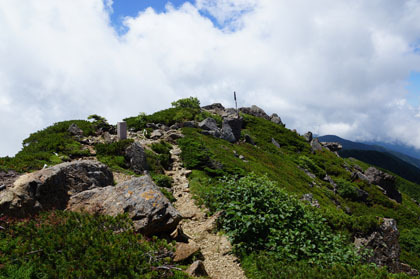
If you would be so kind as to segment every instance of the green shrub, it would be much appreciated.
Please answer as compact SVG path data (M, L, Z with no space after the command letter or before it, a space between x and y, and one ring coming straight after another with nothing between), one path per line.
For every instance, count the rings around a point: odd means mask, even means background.
M193 138L186 137L178 140L178 143L182 151L181 156L185 167L189 169L203 169L210 164L210 160L211 154L206 147L204 143ZM191 129L193 128L185 128L182 130Z
M327 266L337 263L354 263L360 260L353 248L345 244L344 239L340 236L334 235L326 224L324 219L312 209L289 195L266 177L259 177L254 174L250 174L240 179L224 179L217 193L218 199L217 210L223 210L224 214L220 222L221 227L231 238L236 250L241 254L249 254L250 252L262 250L269 251L279 259L289 261L305 260L310 263Z
M190 97L188 98L180 99L171 103L173 107L178 108L186 108L199 110L200 108L200 101L195 97Z
M163 265L172 264L169 256L174 249L163 240L148 241L139 234L134 234L132 221L126 216L93 216L86 214L56 211L51 213L45 214L33 220L10 224L0 224L7 229L0 231L0 261L2 265L0 273L3 277L9 278L14 275L19 274L20 278L72 278L188 278L177 271L169 271L157 268Z
M346 198L352 200L356 200L358 197L358 191L356 187L350 182L340 178L339 178L335 180L335 181L337 185L337 192L341 197Z
M127 139L119 141L108 144L99 143L95 145L97 155L97 159L101 162L107 165L111 168L117 170L122 171L129 168L129 164L127 162L125 158L125 151L128 146L135 141L131 139Z
M171 177L161 174L152 174L151 176L155 183L160 187L171 188L174 181L173 180Z
M112 127L104 117L94 114L89 116L88 115L88 120L91 120L93 125L96 130L101 129L105 131L107 131Z

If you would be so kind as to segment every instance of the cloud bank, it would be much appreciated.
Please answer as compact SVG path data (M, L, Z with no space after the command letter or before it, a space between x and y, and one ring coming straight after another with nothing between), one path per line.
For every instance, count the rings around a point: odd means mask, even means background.
M257 104L268 112L277 112L288 126L302 132L309 130L321 134L334 134L356 140L398 140L420 149L420 110L407 102L407 80L411 72L420 71L420 56L418 52L420 39L420 0L353 0L288 1L284 0L197 0L194 4L186 3L177 9L168 4L165 13L157 13L151 8L123 21L129 31L121 36L111 27L110 16L112 1L90 0L55 1L16 0L4 1L0 7L0 130L0 156L13 155L21 148L21 141L31 133L58 121L70 119L84 119L93 112L104 116L112 122L143 112L150 113L170 106L171 101L184 97L198 96L204 105L217 101L232 106L232 91L238 92L240 106ZM219 22L216 27L206 14Z

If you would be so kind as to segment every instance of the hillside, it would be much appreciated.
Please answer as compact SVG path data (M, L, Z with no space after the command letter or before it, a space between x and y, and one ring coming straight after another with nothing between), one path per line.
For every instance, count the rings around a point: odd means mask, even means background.
M76 276L86 278L189 278L196 276L218 278L412 278L420 268L420 206L414 201L420 197L420 186L393 174L383 172L355 159L342 158L320 145L316 139L308 139L286 128L277 115L268 115L258 107L241 108L239 118L236 111L217 104L201 107L196 97L174 101L173 107L150 115L142 114L124 119L128 126L128 140L117 140L116 127L97 115L90 117L90 121L78 120L58 123L30 135L19 153L13 158L0 158L0 208L0 278L63 278Z
M419 184L420 182L420 168L416 165L420 165L420 160L398 152L388 150L384 147L349 141L336 136L322 136L318 138L322 142L339 142L343 148L339 153L341 157L348 158L352 157L369 164L374 165L392 172L412 182Z

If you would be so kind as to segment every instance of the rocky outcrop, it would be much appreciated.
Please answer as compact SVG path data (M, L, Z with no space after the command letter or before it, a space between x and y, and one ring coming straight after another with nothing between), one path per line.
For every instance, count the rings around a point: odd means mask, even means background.
M312 132L308 131L308 132L303 135L303 136L307 142L311 142L313 140L313 136Z
M163 135L164 134L160 131L162 130L157 129L155 130L151 133L150 138L155 140L160 139Z
M318 200L314 199L312 194L310 193L306 194L304 194L301 199L301 201L303 201L308 203L313 207L320 208L320 204L319 204Z
M102 188L97 188L77 194L71 197L67 209L73 211L85 211L92 214L101 214L114 216L124 213L128 214L133 221L136 231L149 235L173 232L182 218L179 212L175 209L167 198L161 193L159 189L153 182L149 176L142 176L120 183L115 186L110 186Z
M276 124L280 125L285 126L285 125L282 121L280 117L275 113L270 116L270 121Z
M19 175L17 172L13 171L0 171L0 191L4 190L7 188L11 187L16 180L18 179Z
M354 242L355 246L359 248L364 247L372 250L373 254L366 259L367 262L374 263L379 266L387 266L390 272L397 273L405 272L414 275L418 275L418 272L407 265L401 263L399 259L401 250L398 240L399 238L399 230L398 232L396 221L393 219L384 218L382 223L377 230L365 238L356 238Z
M81 192L87 190L99 187L104 187L113 184L113 175L106 165L96 161L84 160L64 163L32 173L26 174L21 176L14 182L12 187L0 192L0 212L9 215L22 217L39 212L40 210L57 209L64 209L67 205L70 196Z
M226 140L232 143L236 142L240 139L243 120L240 116L240 118L236 117L227 117L223 119L222 128L222 133L221 137Z
M255 105L250 106L252 107L243 107L239 109L241 112L261 118L265 119L269 121L271 121L271 120L270 116L267 115L264 110Z
M342 145L340 143L336 142L320 142L321 145L326 148L332 152L337 152L341 150L342 149Z
M69 126L68 131L69 133L74 136L83 136L83 130L82 130L74 123L73 123Z
M318 138L314 138L316 139L312 139L312 141L310 143L311 147L313 152L322 151L323 147L322 149L322 146L319 141Z
M207 277L208 275L208 274L205 268L204 264L201 260L197 260L192 264L190 266L185 272L191 276L198 277Z
M225 110L224 106L222 104L218 103L216 103L209 105L201 107L204 109L207 110L218 110L222 111Z
M138 142L133 142L130 146L129 145L125 151L125 158L127 162L128 162L130 167L135 173L139 174L143 174L144 171L148 169L145 151L144 150L142 146Z
M396 189L396 178L393 176L389 174L383 172L373 167L369 167L364 173L364 174L368 180L369 183L372 184L379 186L384 190L384 194L388 196L390 198L400 203L402 202L402 196L400 192Z

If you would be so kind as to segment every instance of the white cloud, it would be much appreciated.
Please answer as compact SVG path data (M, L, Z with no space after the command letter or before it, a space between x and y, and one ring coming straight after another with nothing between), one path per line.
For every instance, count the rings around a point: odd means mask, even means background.
M125 21L129 31L120 37L111 26L109 16L112 1L90 0L56 1L16 0L3 2L0 8L0 128L3 132L0 138L0 156L15 153L20 148L22 139L30 133L62 120L86 117L93 113L103 115L113 122L144 111L149 113L170 106L171 101L181 97L198 96L204 104L219 102L232 106L232 92L237 90L240 106L256 104L271 112L278 112L289 128L296 128L300 131L329 132L353 139L401 140L420 149L420 120L417 116L419 109L412 108L404 101L406 94L406 81L411 71L420 71L420 57L413 50L420 38L420 0L397 1L389 0L356 1L332 0L311 1L259 0L200 0L194 5L187 3L178 9L168 6L166 12L159 14L149 9ZM199 9L213 15L222 25L227 24L226 30L217 29L208 18L202 16Z

